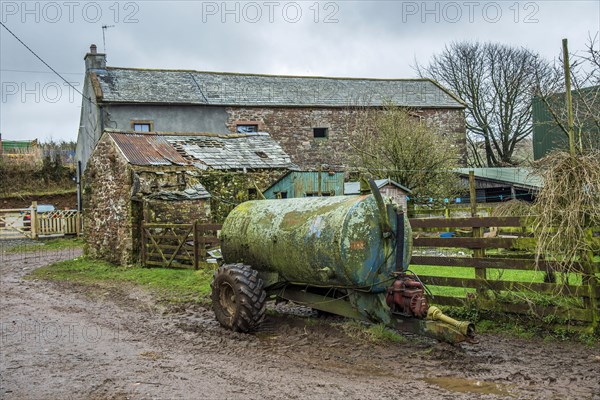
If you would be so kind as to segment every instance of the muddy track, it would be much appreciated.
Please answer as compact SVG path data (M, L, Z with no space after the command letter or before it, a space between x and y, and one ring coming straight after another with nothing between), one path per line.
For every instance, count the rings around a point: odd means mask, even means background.
M494 335L482 335L480 344L455 347L412 336L404 343L375 345L346 335L339 327L337 319L310 319L300 316L304 311L288 307L285 313L271 311L259 332L251 335L229 332L220 327L209 310L197 305L177 309L164 309L149 293L134 287L110 287L25 280L21 278L33 269L59 259L74 256L72 252L53 252L42 259L6 256L1 265L0 318L1 328L0 397L8 399L119 399L166 398L247 399L395 399L399 398L444 399L518 398L525 399L600 399L600 349L569 342L545 342L539 339L526 340Z

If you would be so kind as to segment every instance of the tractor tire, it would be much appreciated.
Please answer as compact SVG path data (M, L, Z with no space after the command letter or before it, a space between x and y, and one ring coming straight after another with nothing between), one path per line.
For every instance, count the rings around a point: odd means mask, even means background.
M258 277L258 273L249 266L241 264L224 264L215 271L213 281L211 285L212 292L211 297L213 310L217 319L222 326L236 332L248 332L257 328L264 318L266 303L266 293L263 288L263 281Z

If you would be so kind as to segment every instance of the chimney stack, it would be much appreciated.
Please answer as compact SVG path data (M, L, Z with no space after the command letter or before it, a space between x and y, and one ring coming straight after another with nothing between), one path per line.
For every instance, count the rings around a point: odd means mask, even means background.
M94 43L90 47L90 51L85 55L84 59L85 63L86 71L93 69L106 69L106 54L102 53L97 53L97 47Z

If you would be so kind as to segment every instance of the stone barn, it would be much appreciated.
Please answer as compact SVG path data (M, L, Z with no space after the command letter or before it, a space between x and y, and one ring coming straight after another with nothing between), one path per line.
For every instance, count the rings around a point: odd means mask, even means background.
M293 167L289 156L265 133L226 135L202 133L190 133L186 135L148 134L106 130L92 153L83 178L83 212L86 253L93 257L124 265L136 263L139 259L141 221L153 222L186 223L196 220L220 223L234 206L246 200L256 198L258 191L266 188Z

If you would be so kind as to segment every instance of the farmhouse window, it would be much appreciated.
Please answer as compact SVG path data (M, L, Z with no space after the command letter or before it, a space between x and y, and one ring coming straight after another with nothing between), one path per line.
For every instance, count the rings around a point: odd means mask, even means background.
M133 131L138 132L150 132L154 131L153 122L151 121L131 121L131 127Z
M316 138L328 138L328 128L313 128L313 137Z

